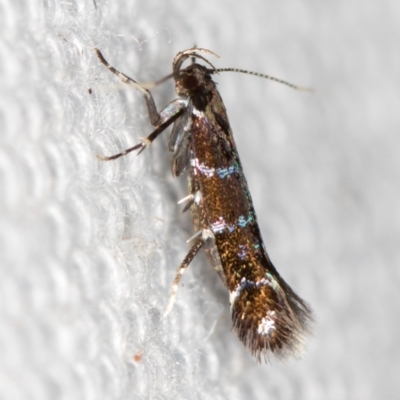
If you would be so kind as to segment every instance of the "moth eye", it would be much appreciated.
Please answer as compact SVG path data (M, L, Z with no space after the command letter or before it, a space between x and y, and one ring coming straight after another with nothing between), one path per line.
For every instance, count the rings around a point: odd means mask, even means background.
M195 76L191 75L185 75L182 80L182 86L185 88L190 90L191 89L198 87L199 83L198 79Z

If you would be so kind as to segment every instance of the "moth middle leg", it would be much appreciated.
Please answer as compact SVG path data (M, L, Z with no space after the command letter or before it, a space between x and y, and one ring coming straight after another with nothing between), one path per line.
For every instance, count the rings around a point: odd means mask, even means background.
M129 153L136 150L139 150L138 155L157 138L160 134L181 115L178 113L160 125L149 135L146 138L142 139L141 143L127 149L120 153L110 156L105 156L97 155L98 158L104 161L108 161L116 159Z

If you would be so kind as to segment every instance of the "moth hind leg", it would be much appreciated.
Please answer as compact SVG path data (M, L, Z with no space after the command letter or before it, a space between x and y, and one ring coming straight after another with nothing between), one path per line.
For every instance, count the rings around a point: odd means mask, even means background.
M202 235L195 243L190 250L184 259L182 263L178 269L174 280L172 286L169 301L166 309L163 315L163 318L167 316L171 311L173 307L175 301L179 283L182 276L185 271L193 259L204 244L207 239L206 235Z

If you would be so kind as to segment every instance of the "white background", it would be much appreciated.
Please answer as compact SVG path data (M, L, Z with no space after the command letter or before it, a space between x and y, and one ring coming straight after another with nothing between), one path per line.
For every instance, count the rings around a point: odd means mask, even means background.
M400 123L400 7L396 1L272 1L96 0L83 0L0 0L0 398L9 399L335 399L397 399L400 391L400 250ZM316 90L314 94L297 92L276 83L230 72L217 77L251 190L266 247L283 278L313 307L317 322L304 359L258 366L232 332L227 292L202 255L192 264L182 280L174 310L166 320L161 320L175 272L188 249L185 240L193 234L189 214L182 215L175 202L185 194L185 179L173 180L170 173L170 155L166 150L167 132L139 157L133 155L108 163L97 161L96 154L112 154L134 144L152 131L141 95L123 85L97 61L92 47L98 46L113 65L141 82L155 80L169 73L174 54L195 44L216 51L223 59L211 61L218 67L238 67L266 73ZM175 98L172 82L153 90L159 108Z

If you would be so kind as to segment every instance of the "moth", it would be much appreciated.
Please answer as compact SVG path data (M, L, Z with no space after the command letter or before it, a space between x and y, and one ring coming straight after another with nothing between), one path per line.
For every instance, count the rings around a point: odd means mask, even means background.
M228 289L233 329L248 350L259 362L268 360L271 353L278 358L302 355L307 337L310 333L313 320L311 309L291 288L280 275L270 260L262 239L251 197L233 136L224 104L211 75L224 71L246 72L280 82L297 89L301 88L270 76L231 68L217 69L201 54L217 55L208 49L192 48L178 53L173 60L172 73L155 84L161 83L172 77L178 97L159 112L148 88L118 71L107 62L100 51L96 48L97 57L113 74L142 94L145 99L151 124L155 127L154 131L140 143L118 154L109 157L97 156L103 160L113 160L136 150L140 153L147 147L169 126L173 124L168 146L173 155L172 174L177 177L188 171L188 195L178 203L186 203L183 212L190 209L196 233L190 240L192 246L179 268L172 286L170 299L164 316L172 309L181 276L202 247L207 257ZM190 57L193 62L183 69L182 64ZM202 60L206 65L199 64L195 60Z

